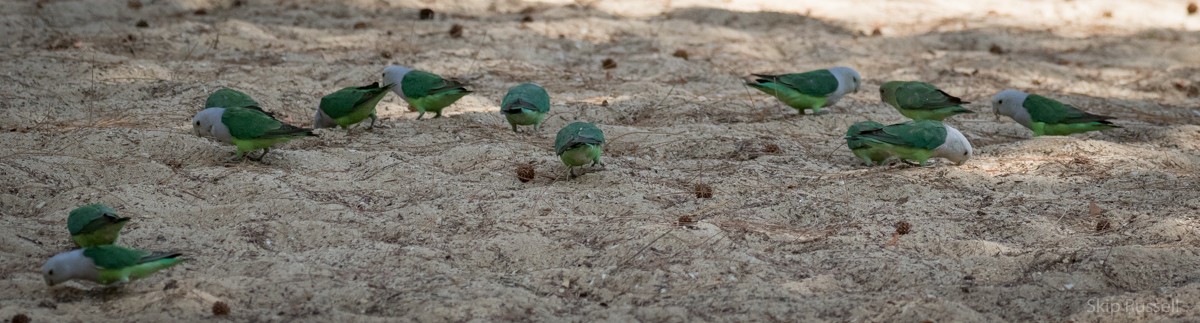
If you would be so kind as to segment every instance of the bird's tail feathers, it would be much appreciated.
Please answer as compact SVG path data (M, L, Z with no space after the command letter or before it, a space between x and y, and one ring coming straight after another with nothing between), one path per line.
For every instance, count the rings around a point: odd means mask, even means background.
M181 257L184 254L176 252L151 252L150 254L143 257L139 259L138 263L145 263L165 259L172 259Z
M524 110L537 110L537 107L531 103L522 99L517 99L503 108L501 112L505 114L515 114L520 113Z
M281 126L277 129L269 132L265 134L265 136L272 137L277 137L292 136L301 135L306 136L319 137L315 132L314 134L314 129L298 127L281 122Z

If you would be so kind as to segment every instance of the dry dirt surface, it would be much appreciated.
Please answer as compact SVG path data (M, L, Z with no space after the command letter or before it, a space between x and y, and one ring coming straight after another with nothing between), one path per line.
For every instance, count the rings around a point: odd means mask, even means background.
M0 319L41 322L205 320L219 313L234 321L368 322L373 321L900 321L1200 321L1200 14L1188 15L1187 1L588 1L572 2L364 0L351 1L189 0L7 0L0 7ZM262 162L224 163L234 148L192 135L188 122L210 92L226 85L247 92L288 123L308 126L320 96L340 88L378 81L383 66L397 63L469 81L474 92L448 109L445 118L421 120L394 94L380 103L380 129L319 130L320 137L283 144ZM846 148L841 134L856 121L900 122L904 118L878 100L878 86L887 80L924 80L966 99L977 113L950 119L976 146L976 156L964 165L863 167ZM46 258L70 248L64 217L74 206L102 202L133 218L119 243L141 249L181 251L186 263L116 289L74 282L47 289L38 270ZM865 78L863 88L822 115L804 116L740 84L747 74L798 72L839 65L856 67ZM1038 139L1010 120L993 118L989 97L1007 87L1043 94L1116 119L1123 129ZM555 131L575 119L595 122L607 133L606 166L569 181L551 146ZM513 134L496 107L507 88L527 80L543 84L552 95L552 113L540 134ZM516 168L531 164L538 175L530 182L518 182ZM434 10L433 20L418 20L422 7ZM711 198L697 197L697 185L710 187Z

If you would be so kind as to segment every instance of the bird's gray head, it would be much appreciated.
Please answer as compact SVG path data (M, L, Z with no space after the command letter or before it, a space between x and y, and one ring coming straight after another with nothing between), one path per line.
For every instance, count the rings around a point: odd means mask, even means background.
M414 69L408 67L396 65L392 65L385 68L382 76L383 79L380 86L386 86L390 84L400 84L400 83L405 75Z
M940 146L935 149L935 156L945 158L953 162L957 165L961 165L973 156L973 148L965 136L958 130L948 125L943 125L947 132L945 142Z
M403 78L414 69L408 67L396 65L385 67L382 78L381 86L388 86L394 84L391 89L395 94L406 100L408 99L404 94L401 86Z
M827 69L839 80L838 91L844 94L849 93L857 93L860 87L862 78L858 72L849 67L840 66Z
M41 270L44 279L48 286L53 286L63 282L75 279L93 279L98 273L92 260L83 254L83 248L70 251L58 254L50 258L43 266Z
M1023 103L1029 94L1016 90L1010 89L1006 89L995 95L992 99L992 105L994 114L1008 116L1012 118L1017 119L1019 115L1028 113L1023 107Z
M227 127L221 122L221 118L226 108L213 107L205 109L196 114L192 120L192 126L194 134L204 137L208 137L228 143L232 143L232 138Z

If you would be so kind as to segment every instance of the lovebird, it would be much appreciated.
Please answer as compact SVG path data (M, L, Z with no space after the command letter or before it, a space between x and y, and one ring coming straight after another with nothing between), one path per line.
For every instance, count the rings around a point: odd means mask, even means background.
M67 227L73 241L80 247L90 247L113 244L118 238L119 234L123 227L131 218L121 217L111 208L102 204L91 204L76 208L70 212L68 216Z
M573 122L560 130L557 134L555 144L556 153L567 167L570 179L576 177L572 168L588 164L604 166L600 158L605 140L603 132L592 123L582 122Z
M998 115L1005 115L1034 132L1034 136L1049 135L1066 135L1091 131L1103 130L1122 127L1109 122L1113 117L1091 114L1080 110L1073 106L1042 96L1034 94L1029 94L1016 90L1008 89L1000 92L994 96L992 100L993 112Z
M524 83L511 88L501 102L500 108L502 113L510 124L515 133L518 125L533 125L535 132L540 131L540 126L550 108L550 99L545 89L538 85L533 83Z
M811 109L814 113L819 113L821 108L831 106L840 100L845 94L857 92L860 85L861 77L858 72L848 67L833 67L833 68L817 70L801 73L776 75L758 74L752 74L755 78L746 81L747 85L777 98L784 103L803 114L805 109Z
M394 85L391 90L398 95L419 112L418 120L422 118L426 111L435 112L434 118L441 118L443 109L452 104L459 99L472 92L466 89L463 84L456 81L444 79L438 75L402 66L390 66L384 69L383 78L384 85Z
M180 263L184 260L179 253L149 252L112 245L104 245L73 250L55 255L48 260L41 269L45 281L50 287L70 280L84 280L91 281L104 285L110 285L116 283L125 283L131 280L142 278L160 270L168 268Z
M248 95L242 92L228 88L221 88L213 93L207 98L204 106L205 108L220 107L237 107L242 108L259 106L259 103L254 100Z
M881 164L891 157L890 152L885 149L882 145L867 145L866 139L859 137L862 133L870 131L875 131L885 127L883 124L872 121L863 121L851 125L847 131L845 137L848 146L854 154L865 163L872 166Z
M960 106L970 103L948 94L928 83L912 81L892 81L884 84L879 88L882 101L890 105L899 111L904 116L914 120L930 120L941 121L950 116L973 112Z
M918 120L885 126L875 130L864 131L854 136L847 136L848 141L857 140L866 146L883 150L905 161L916 161L920 166L924 166L927 160L932 157L938 157L945 158L959 165L967 161L973 154L972 146L962 133L956 129L938 121L926 120Z
M338 126L344 129L352 125L359 123L368 118L372 121L368 128L372 128L377 120L376 111L377 104L386 95L393 85L380 86L377 82L366 86L356 87L346 87L323 97L320 102L314 118L313 128L325 128Z
M192 119L194 133L200 136L209 137L228 144L234 144L237 148L236 155L230 161L242 159L247 152L262 149L263 153L256 158L249 157L253 160L261 160L270 150L273 145L308 136L318 136L309 129L296 127L279 121L256 107L252 108L208 108L201 111Z

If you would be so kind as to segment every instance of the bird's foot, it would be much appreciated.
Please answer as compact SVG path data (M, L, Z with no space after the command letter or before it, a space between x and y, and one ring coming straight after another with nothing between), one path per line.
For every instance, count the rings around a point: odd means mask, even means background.
M259 156L255 157L250 156L249 152L246 155L247 158L253 161L260 162L262 162L263 159L268 152L269 154L270 148L265 148L267 149L263 149L263 151Z

